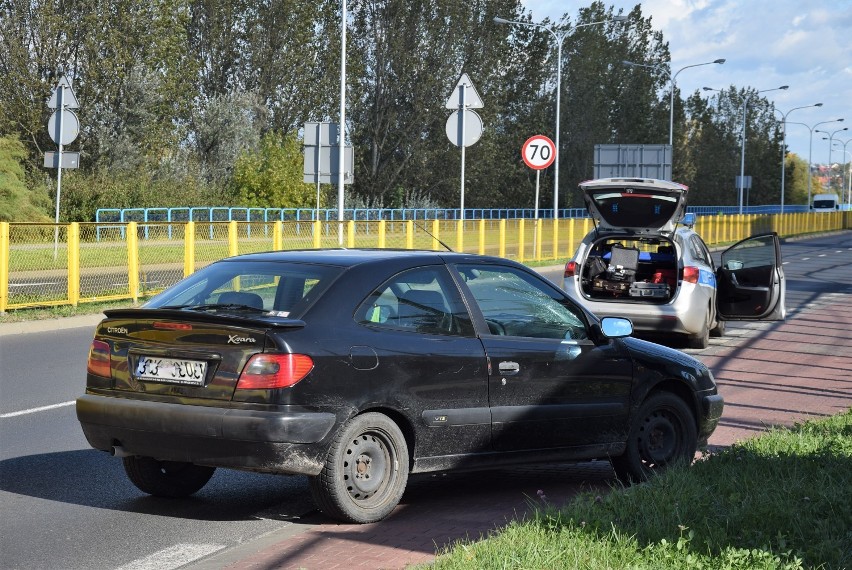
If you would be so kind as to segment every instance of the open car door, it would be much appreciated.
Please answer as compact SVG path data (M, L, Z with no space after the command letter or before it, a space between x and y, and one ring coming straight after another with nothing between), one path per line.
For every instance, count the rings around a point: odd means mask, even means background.
M786 284L781 261L780 242L775 232L753 236L737 243L723 252L720 266L717 270L717 313L722 320L784 320L786 316L785 298L786 294Z

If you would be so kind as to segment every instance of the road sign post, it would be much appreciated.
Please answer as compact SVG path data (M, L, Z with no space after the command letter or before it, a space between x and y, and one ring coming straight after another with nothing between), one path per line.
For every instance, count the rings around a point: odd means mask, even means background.
M548 168L554 161L556 156L556 149L555 145L551 139L543 135L536 135L526 140L521 149L521 155L526 165L536 171L535 195L534 208L534 217L536 226L533 246L535 252L538 247L540 229L539 208L540 174L541 170ZM556 218L556 213L554 210L554 221Z
M446 126L446 133L451 142L461 148L460 216L461 221L465 219L464 197L465 193L465 148L474 144L479 140L483 130L481 118L471 109L484 108L483 103L467 74L463 73L446 103L446 109L455 109L454 113L449 117Z
M65 76L61 77L48 102L48 107L55 110L48 122L49 135L59 148L54 158L45 156L45 167L57 167L57 187L55 213L55 236L54 259L58 256L58 229L61 189L62 169L68 164L73 168L77 167L79 159L79 153L72 153L76 156L67 161L63 156L63 147L73 142L79 134L79 122L76 116L71 110L79 107L69 80Z

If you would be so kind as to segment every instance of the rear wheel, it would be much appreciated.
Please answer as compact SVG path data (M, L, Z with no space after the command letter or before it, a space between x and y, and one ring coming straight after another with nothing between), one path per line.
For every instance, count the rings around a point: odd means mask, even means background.
M723 337L725 333L726 329L726 321L717 320L717 326L710 330L710 336L716 338Z
M201 466L184 462L161 461L150 457L132 456L123 458L124 469L131 482L140 490L153 496L176 498L189 496L203 488L210 479L215 471L215 467Z
M399 502L407 484L409 461L407 445L404 437L396 424L385 415L377 413L366 413L350 420L336 435L320 474L309 479L311 493L318 507L327 515L347 522L366 523L378 521L389 515Z
M612 458L613 467L620 480L626 483L642 481L674 464L691 462L697 449L697 429L694 415L683 401L672 393L662 392L651 396L642 404L634 418L630 431L625 452L622 456Z

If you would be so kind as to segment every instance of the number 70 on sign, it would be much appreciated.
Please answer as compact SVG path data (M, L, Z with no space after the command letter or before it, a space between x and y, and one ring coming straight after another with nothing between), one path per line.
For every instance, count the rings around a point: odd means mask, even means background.
M556 152L555 146L552 140L543 135L535 135L526 140L522 147L522 157L525 163L531 168L537 170L547 169L553 162L555 158Z

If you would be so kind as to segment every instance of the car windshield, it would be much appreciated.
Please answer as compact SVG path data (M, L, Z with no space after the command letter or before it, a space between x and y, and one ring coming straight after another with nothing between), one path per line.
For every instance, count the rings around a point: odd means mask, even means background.
M339 267L287 262L265 262L232 260L212 264L151 299L142 306L148 308L165 308L215 312L219 311L256 313L263 312L282 317L299 318L309 304L321 294L341 271Z

